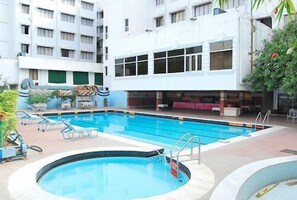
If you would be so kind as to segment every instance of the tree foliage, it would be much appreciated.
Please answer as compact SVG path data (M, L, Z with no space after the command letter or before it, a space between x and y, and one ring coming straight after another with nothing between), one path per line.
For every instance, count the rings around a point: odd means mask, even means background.
M294 4L292 0L279 0L279 2L276 6L272 12L275 14L276 14L276 19L279 20L280 20L284 13L285 10L286 12L291 19L293 14L294 15L296 12L296 10ZM254 0L253 3L252 8L254 9L258 9L263 3L264 5L265 0ZM218 0L219 5L221 8L230 0ZM266 2L271 2L271 0L266 0Z
M253 91L265 90L270 91L280 88L289 94L293 95L297 93L297 21L295 20L289 23L282 29L274 30L271 40L264 40L264 49L255 52L256 58L254 64L254 68L252 74L243 81L249 82Z

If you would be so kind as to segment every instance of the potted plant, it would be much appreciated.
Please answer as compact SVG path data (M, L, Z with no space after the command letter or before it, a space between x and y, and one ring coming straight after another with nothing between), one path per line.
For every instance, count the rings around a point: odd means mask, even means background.
M47 102L49 101L49 96L36 95L32 95L27 99L27 103L30 105L31 105L38 110L46 110L47 106Z
M1 93L0 94L0 159L11 157L15 155L16 151L14 147L4 147L6 146L5 141L6 136L10 134L11 131L16 129L16 125L17 121L15 114L17 106L17 102L18 94L16 91L12 91L8 90Z

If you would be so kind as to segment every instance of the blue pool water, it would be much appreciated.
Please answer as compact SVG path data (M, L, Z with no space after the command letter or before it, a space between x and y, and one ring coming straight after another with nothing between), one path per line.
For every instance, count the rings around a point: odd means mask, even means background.
M144 198L166 193L176 189L186 184L189 179L184 173L180 173L179 180L170 174L170 165L166 163L163 156L158 156L156 157L147 158L129 157L110 157L90 159L74 162L62 165L51 170L42 176L38 183L41 188L50 193L60 196L77 199L94 200L101 199L108 200Z
M61 118L69 120L71 124L84 127L94 127L103 132L115 134L152 143L166 147L170 147L176 143L186 132L200 137L202 145L209 144L221 140L225 140L239 136L250 134L256 130L251 128L239 127L213 124L178 120L172 119L154 117L139 115L132 115L120 113L98 113L94 114L84 114L76 115L54 116L49 118L57 120Z

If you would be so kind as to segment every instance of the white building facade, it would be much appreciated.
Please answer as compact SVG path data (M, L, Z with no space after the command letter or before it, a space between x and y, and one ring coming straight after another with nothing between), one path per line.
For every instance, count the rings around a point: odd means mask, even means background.
M266 4L251 13L251 1L232 0L222 9L218 9L217 1L197 0L145 0L141 1L133 0L126 1L118 0L111 1L103 0L104 15L104 64L108 70L107 75L104 80L105 84L113 90L123 90L128 91L128 106L137 107L144 104L144 99L151 99L150 105L163 103L166 98L171 104L175 101L184 101L181 97L186 97L191 101L196 98L199 102L204 101L203 96L214 96L210 103L219 103L222 111L228 102L232 106L241 107L252 102L243 102L244 96L251 98L248 87L243 83L243 79L251 72L251 57L250 52L262 48L262 39L268 39L273 29L283 25L276 22L272 13L275 4ZM227 100L229 96L236 96L238 100ZM259 103L253 102L257 108ZM251 17L253 21L253 27L251 23Z
M102 63L97 63L97 15L99 3L95 0L48 0L44 1L32 0L0 0L0 11L1 38L0 43L1 47L0 53L1 57L0 62L0 72L9 79L10 84L20 84L24 79L29 78L33 80L36 85L55 86L70 86L84 84L95 85L103 85L103 70ZM12 75L7 73L8 70Z

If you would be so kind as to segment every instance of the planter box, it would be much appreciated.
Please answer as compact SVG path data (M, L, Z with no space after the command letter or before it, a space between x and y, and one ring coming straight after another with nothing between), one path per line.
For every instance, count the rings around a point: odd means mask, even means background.
M15 147L3 147L1 148L0 149L0 159L8 158L16 156L16 151Z
M224 116L229 116L236 117L240 115L240 108L232 107L224 107Z

